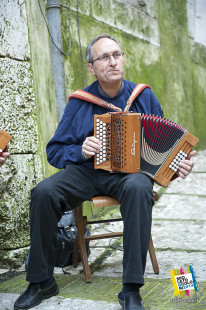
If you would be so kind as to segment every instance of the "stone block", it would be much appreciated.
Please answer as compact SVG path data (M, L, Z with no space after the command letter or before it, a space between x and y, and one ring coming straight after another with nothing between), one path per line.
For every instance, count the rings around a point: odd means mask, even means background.
M0 96L3 103L0 107L1 122L0 127L10 133L13 137L10 149L12 153L35 153L38 148L38 135L37 120L34 91L33 78L31 71L30 64L25 62L21 62L5 58L0 58L0 74L1 78L0 85Z
M1 232L0 245L0 250L15 249L22 248L29 245L30 240L29 235L29 214L30 192L33 187L42 179L42 174L41 159L39 155L26 154L22 155L11 155L4 166L2 166L0 171L1 177L0 190L1 194L0 207L1 212L0 215Z
M30 49L29 47L28 36L27 19L26 14L25 1L21 0L18 1L14 0L1 0L0 3L0 55L17 59L22 60L26 60L30 58Z
M88 16L93 16L93 18L101 23L104 23L119 30L121 30L127 34L130 34L134 36L149 42L157 46L160 46L159 39L159 35L157 15L157 11L155 1L150 1L146 0L144 1L122 0L114 1L116 0L96 1L85 1L81 0L79 3L79 12ZM76 10L76 6L71 5L72 10ZM64 1L66 5L67 1Z

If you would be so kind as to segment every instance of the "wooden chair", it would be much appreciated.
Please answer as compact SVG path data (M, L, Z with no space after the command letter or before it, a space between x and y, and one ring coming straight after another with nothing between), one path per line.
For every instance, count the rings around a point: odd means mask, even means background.
M85 241L100 239L117 237L121 237L123 234L123 232L113 232L102 234L86 236L84 234L86 224L91 224L104 223L109 222L122 221L122 218L104 220L88 221L86 216L83 216L83 204L82 204L74 210L73 210L75 222L77 229L77 236L74 243L73 250L73 265L75 268L78 264L79 251L80 255L86 280L87 283L91 283L92 279L86 250ZM109 196L97 196L92 198L93 206L96 207L103 207L107 206L120 205L119 201ZM149 252L153 268L155 274L159 274L159 269L154 248L152 239L151 235L149 245ZM156 192L153 192L154 201L158 201L158 196Z

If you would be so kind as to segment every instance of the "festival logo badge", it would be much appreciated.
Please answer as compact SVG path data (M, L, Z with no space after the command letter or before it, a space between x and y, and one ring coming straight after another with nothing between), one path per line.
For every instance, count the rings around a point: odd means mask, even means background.
M192 266L187 264L184 268L182 267L179 269L174 270L170 269L171 279L172 284L173 282L175 300L173 299L172 301L181 301L181 299L186 297L187 299L188 297L191 302L198 302L197 295L196 293L198 292L197 287L197 283L194 271Z

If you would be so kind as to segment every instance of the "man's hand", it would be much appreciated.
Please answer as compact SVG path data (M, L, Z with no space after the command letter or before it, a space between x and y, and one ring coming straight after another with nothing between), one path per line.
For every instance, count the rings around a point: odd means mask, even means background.
M3 152L0 148L0 166L1 166L5 163L6 159L6 158L10 156L10 152L9 154L8 149L7 147Z
M83 143L82 148L82 152L86 160L90 158L96 154L99 153L101 147L101 143L100 142L96 137L92 136L88 137L87 137Z
M194 163L190 160L191 158L192 157L196 155L196 151L191 151L188 155L188 157L184 160L181 161L179 165L179 170L178 168L177 175L179 176L183 179L185 179L187 175L191 172L194 165Z

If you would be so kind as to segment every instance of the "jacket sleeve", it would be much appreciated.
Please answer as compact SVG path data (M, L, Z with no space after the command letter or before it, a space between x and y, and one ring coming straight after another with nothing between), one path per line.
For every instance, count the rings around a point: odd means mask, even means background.
M60 169L64 168L67 165L73 163L79 163L85 161L84 157L82 155L82 145L85 137L84 136L79 128L81 128L79 113L77 113L82 105L82 103L80 103L75 99L71 99L67 105L61 120L53 137L49 142L46 147L47 157L48 162L53 166Z

